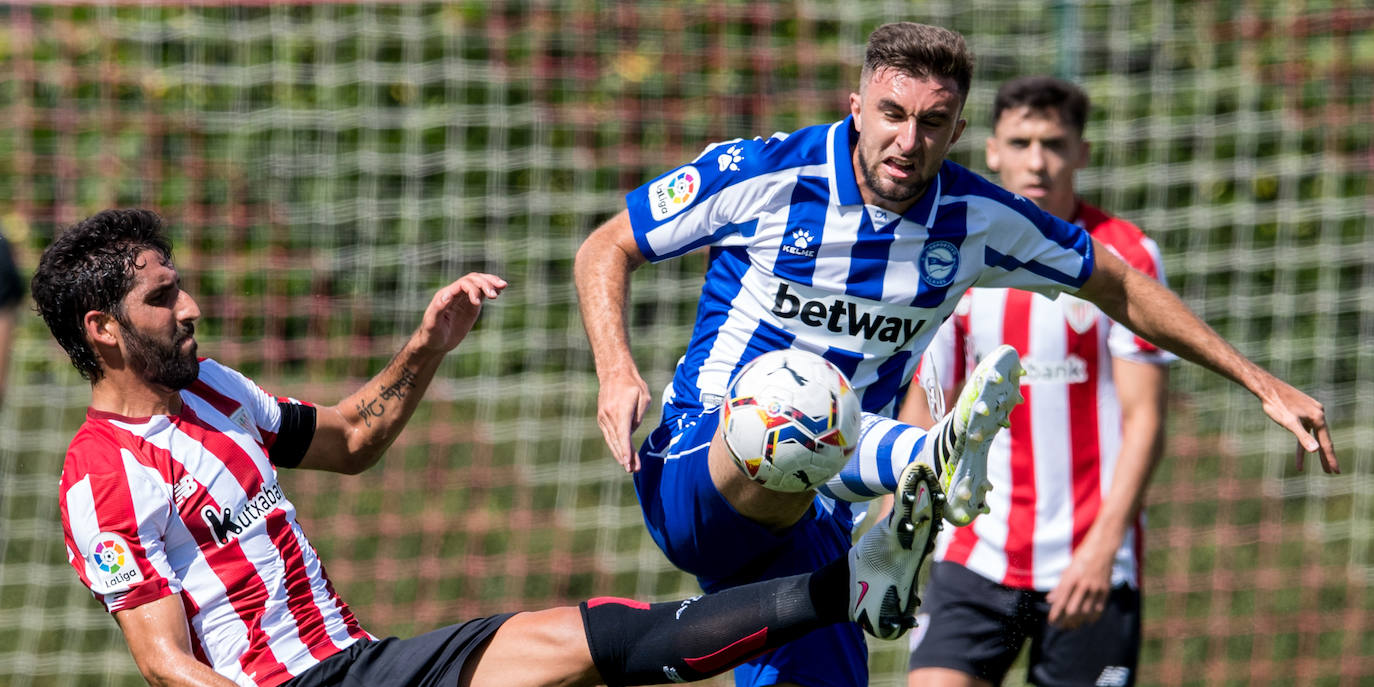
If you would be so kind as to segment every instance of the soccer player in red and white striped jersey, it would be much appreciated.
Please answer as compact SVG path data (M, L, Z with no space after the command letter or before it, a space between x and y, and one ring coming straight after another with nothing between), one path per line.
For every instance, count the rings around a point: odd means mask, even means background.
M988 454L988 478L997 488L987 496L991 511L964 528L947 528L939 540L926 605L925 631L913 637L911 685L951 687L1000 683L1028 636L1034 644L1028 679L1037 684L1132 684L1140 643L1141 506L1148 479L1162 448L1168 363L1175 358L1133 334L1090 303L1065 294L1054 299L1022 290L975 288L967 292L922 359L949 393L959 386L978 359L1004 343L1016 347L1026 372L1020 380L1026 402L1012 411L1009 430L998 435ZM1157 245L1133 225L1083 202L1075 193L1074 176L1089 160L1089 145L1082 137L1089 102L1075 85L1048 77L1026 77L1003 84L994 103L994 129L986 148L988 167L999 174L1002 185L1060 218L1077 223L1131 266L1163 282L1162 266ZM907 402L902 418L923 423L924 402Z
M932 499L914 481L891 518L873 528L856 549L813 572L734 588L684 601L651 604L606 596L567 607L478 618L407 639L378 639L366 631L335 592L277 479L277 468L305 468L355 474L374 464L407 423L443 357L469 333L486 299L495 299L507 283L494 275L470 273L436 292L411 338L377 376L335 406L319 406L266 393L241 374L208 358L198 358L194 327L201 310L181 286L159 216L145 210L109 210L69 227L43 254L31 288L40 313L79 371L93 385L86 420L69 446L61 478L60 506L69 561L82 581L120 625L136 663L150 684L219 686L434 685L478 686L648 684L689 681L713 675L820 628L857 620L872 633L910 626L917 571L926 551L901 535L923 511L930 518Z

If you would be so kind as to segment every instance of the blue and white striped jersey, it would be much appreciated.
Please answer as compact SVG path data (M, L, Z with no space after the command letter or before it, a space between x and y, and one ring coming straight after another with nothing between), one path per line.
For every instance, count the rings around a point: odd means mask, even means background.
M862 202L849 148L854 131L849 119L761 139L731 141L711 146L693 162L663 175L626 195L637 246L650 261L661 261L710 245L710 262L691 339L665 400L684 412L720 404L730 378L738 368L765 350L794 347L821 354L848 374L867 411L891 416L905 391L921 353L967 289L976 286L1019 288L1054 295L1079 288L1092 270L1092 243L1087 233L948 160L918 202L902 215Z

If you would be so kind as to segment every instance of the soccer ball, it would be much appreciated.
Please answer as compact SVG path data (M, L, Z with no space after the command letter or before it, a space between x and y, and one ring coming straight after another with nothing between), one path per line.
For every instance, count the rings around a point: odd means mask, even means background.
M743 366L732 381L722 410L723 440L735 462L747 477L771 489L788 493L812 490L840 471L856 447L860 431L861 413L859 398L842 371L818 355L791 348L764 353Z

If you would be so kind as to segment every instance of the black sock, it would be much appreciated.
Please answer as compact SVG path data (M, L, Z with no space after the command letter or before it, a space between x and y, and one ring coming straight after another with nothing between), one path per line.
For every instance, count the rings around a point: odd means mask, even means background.
M592 658L605 683L614 687L698 680L723 672L749 659L827 625L847 621L849 573L847 559L843 557L812 573L758 582L676 602L650 604L624 599L605 597L584 602L580 606Z

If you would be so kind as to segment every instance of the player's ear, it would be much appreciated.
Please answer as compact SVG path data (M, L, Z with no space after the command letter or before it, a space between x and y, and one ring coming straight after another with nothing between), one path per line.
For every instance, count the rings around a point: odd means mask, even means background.
M1091 144L1087 141L1081 141L1079 148L1079 158L1076 162L1075 169L1082 169L1088 166L1091 156Z
M853 118L853 124L856 130L861 132L861 104L862 98L860 93L851 92L849 98L850 108L850 112Z
M116 333L119 324L112 315L103 311L91 310L84 315L82 321L84 331L89 341L96 345L113 346L118 346L118 337Z
M1000 153L995 136L990 136L986 139L985 148L985 155L987 167L991 172L1000 173Z
M967 125L967 120L961 118L956 122L953 134L949 144L951 147L959 140Z

